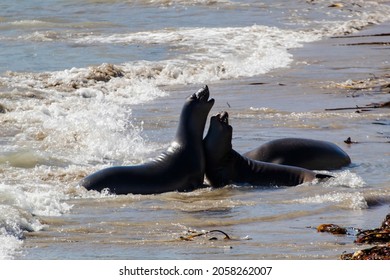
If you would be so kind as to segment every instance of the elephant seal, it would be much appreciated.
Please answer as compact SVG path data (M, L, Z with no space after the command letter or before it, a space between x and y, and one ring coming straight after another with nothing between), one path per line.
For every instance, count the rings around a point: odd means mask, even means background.
M332 177L324 174L318 174L312 171L298 167L282 165L253 160L241 155L232 148L232 138L233 128L229 125L227 112L222 112L211 118L208 132L203 142L205 151L206 165L206 178L212 187L222 187L228 184L247 184L259 186L293 186L312 181L316 179L320 179Z
M296 166L312 170L333 170L348 166L351 162L351 160L347 153L338 146L332 142L300 138L283 138L281 139L273 140L266 143L255 149L243 154L246 157L255 160L279 164L285 165Z
M181 112L180 119L176 135L174 139L166 151L156 158L143 164L132 166L117 166L104 169L90 175L83 179L80 184L88 190L94 190L101 191L108 188L111 193L120 194L155 194L173 191L189 191L203 186L205 167L205 163L204 152L202 142L204 129L208 114L214 103L214 99L209 99L209 91L207 85L187 98Z

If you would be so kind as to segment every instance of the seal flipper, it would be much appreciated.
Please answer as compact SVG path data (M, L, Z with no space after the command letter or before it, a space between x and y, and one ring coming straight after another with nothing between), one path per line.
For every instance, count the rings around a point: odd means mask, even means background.
M334 176L326 174L322 174L318 173L315 175L316 178L322 180L320 181L325 180L327 180L331 178L334 178Z

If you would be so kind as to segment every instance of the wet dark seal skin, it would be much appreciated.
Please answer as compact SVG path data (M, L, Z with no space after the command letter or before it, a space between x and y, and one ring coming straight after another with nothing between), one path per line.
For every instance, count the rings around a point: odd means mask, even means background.
M120 194L155 194L173 191L190 191L203 186L205 167L205 157L202 142L204 129L208 114L214 103L214 99L209 99L209 91L207 85L187 98L181 112L180 119L176 135L168 149L155 159L141 165L112 167L101 170L88 176L81 181L80 185L89 190L101 191L108 188L111 193Z
M273 163L285 165L296 166L312 170L333 170L348 166L351 162L351 160L347 153L335 144L330 142L311 139L297 138L283 138L268 142L255 149L243 154L246 157L255 160Z
M222 187L229 184L248 184L256 186L295 186L306 182L310 182L316 179L322 179L332 177L324 174L318 174L310 170L297 167L269 163L253 160L241 155L232 148L232 136L233 130L228 121L228 112L222 112L211 118L208 132L203 142L205 150L206 162L206 178L212 187Z

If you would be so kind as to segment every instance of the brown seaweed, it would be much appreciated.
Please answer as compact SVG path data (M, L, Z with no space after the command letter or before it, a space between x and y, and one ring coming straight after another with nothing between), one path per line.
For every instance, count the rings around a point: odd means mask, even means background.
M390 260L390 245L388 244L384 246L376 246L357 251L353 253L346 253L341 255L339 259L346 260Z
M347 234L348 232L346 228L338 226L339 225L331 224L322 224L318 226L317 229L318 232L327 232L333 234Z
M390 242L390 230L384 230L376 229L374 230L369 230L359 233L355 241L355 243L375 244L379 243L383 243Z
M357 229L356 240L355 238L354 243L361 244L375 244L376 246L359 250L353 253L345 253L340 256L340 259L345 260L390 260L390 214L388 214L384 220L379 228L365 230ZM323 224L317 227L317 232L328 232L334 234L347 234L347 228L343 227L333 224Z
M382 223L381 227L375 229L367 230L361 230L358 234L355 243L375 244L380 243L385 243L390 242L390 214L388 214L385 219Z

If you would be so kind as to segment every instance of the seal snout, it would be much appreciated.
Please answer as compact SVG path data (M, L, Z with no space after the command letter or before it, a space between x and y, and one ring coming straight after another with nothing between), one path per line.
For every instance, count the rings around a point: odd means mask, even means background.
M229 123L229 116L227 112L226 111L222 111L224 112L221 112L217 115L218 119L220 122L228 125Z
M195 94L196 97L201 101L208 101L210 93L209 92L208 86L206 84L205 86L198 90Z

